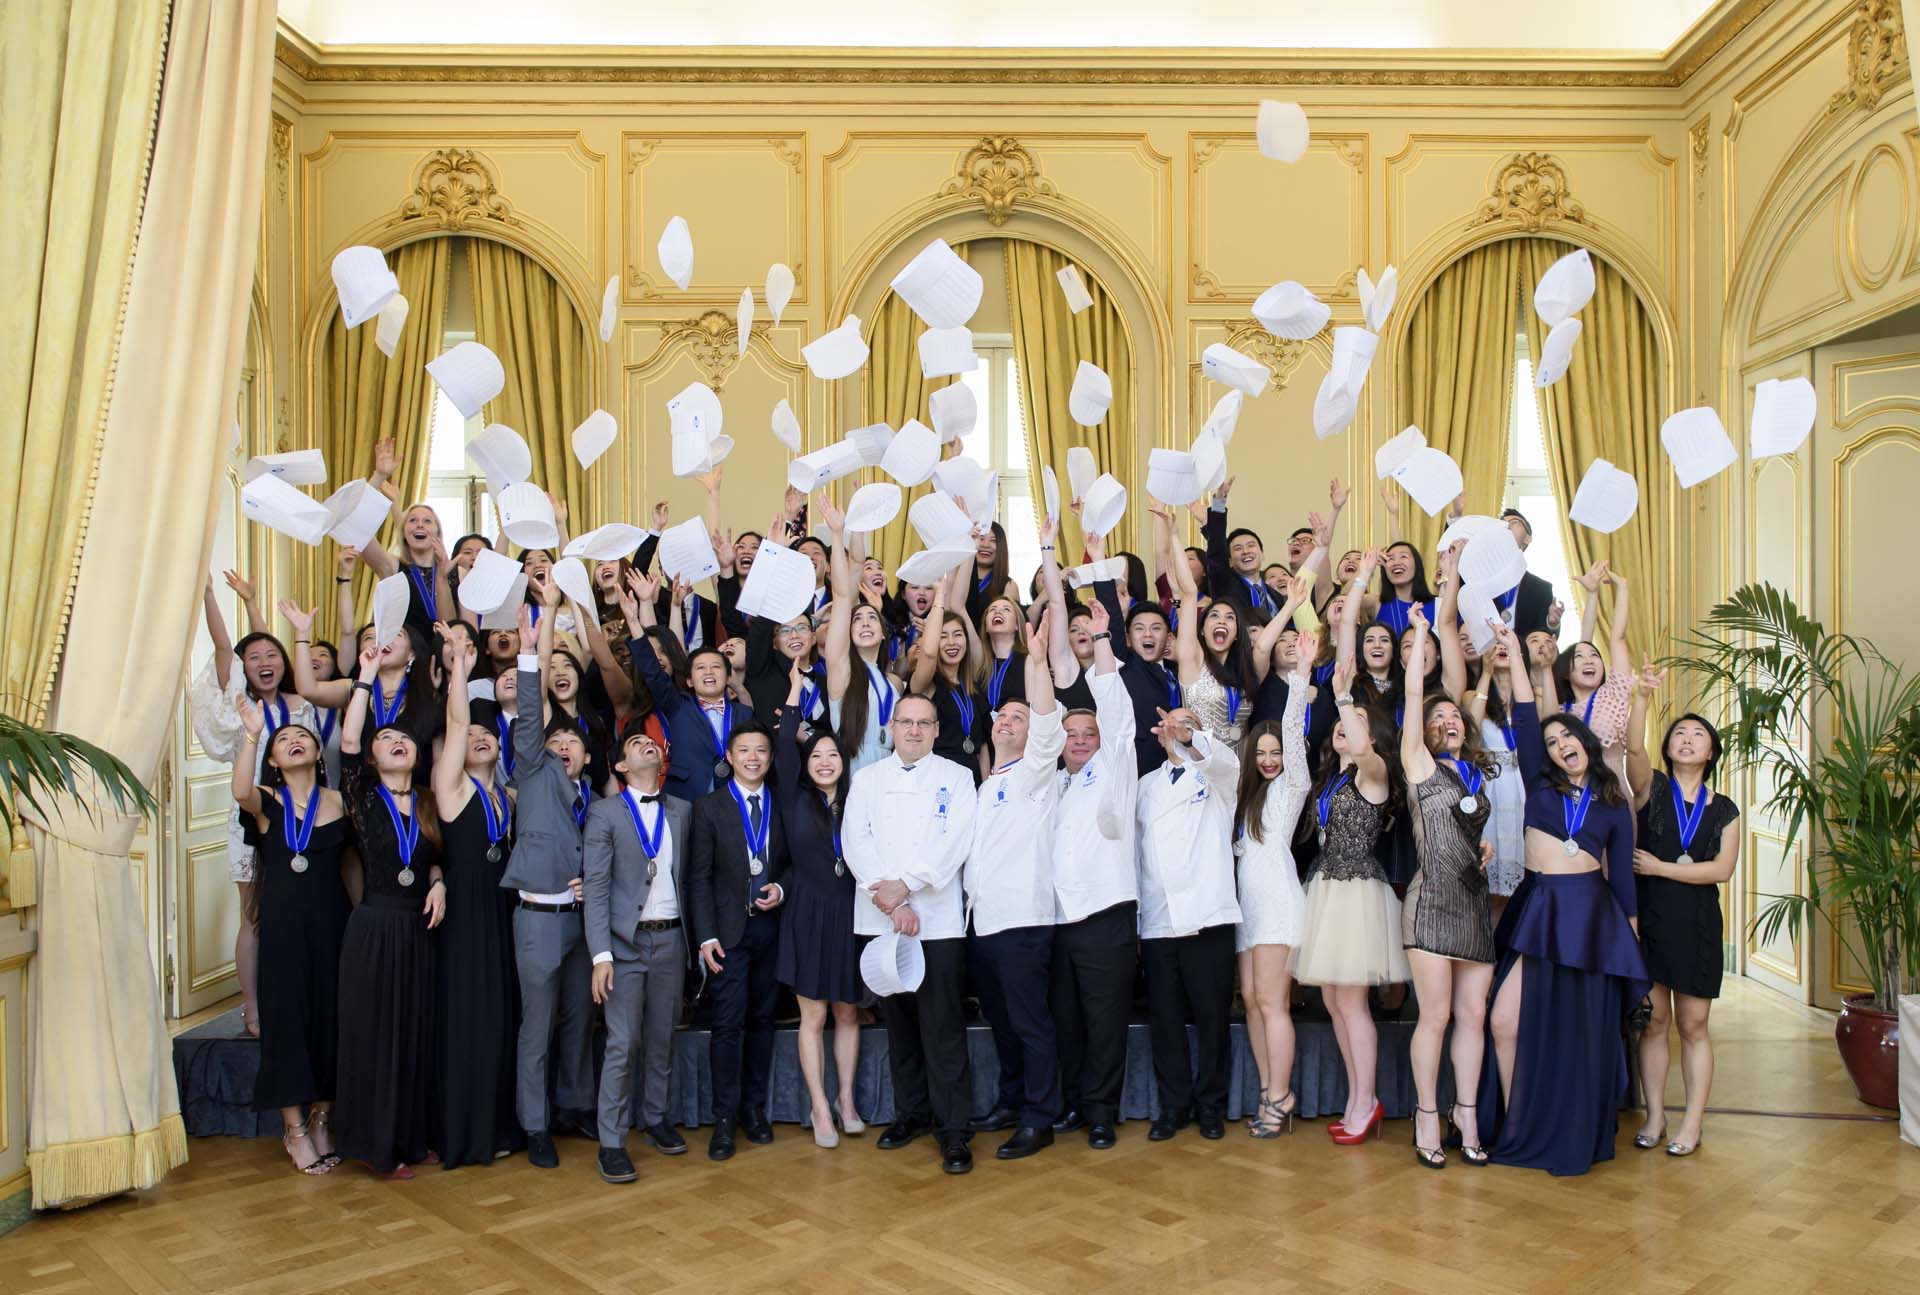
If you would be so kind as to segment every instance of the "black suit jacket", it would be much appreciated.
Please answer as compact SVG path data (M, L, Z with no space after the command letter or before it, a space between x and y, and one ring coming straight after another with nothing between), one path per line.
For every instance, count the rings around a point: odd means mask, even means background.
M1554 597L1553 589L1550 583L1529 571L1523 576L1517 592L1514 608L1513 627L1516 635L1523 643L1530 632L1537 630L1544 631L1548 629L1547 620Z
M687 876L687 906L696 950L707 941L717 939L724 950L737 946L744 937L750 896L757 898L763 886L777 883L785 893L788 859L784 834L772 786L763 784L761 795L768 823L765 869L758 877L750 875L745 827L727 784L694 802L691 851Z

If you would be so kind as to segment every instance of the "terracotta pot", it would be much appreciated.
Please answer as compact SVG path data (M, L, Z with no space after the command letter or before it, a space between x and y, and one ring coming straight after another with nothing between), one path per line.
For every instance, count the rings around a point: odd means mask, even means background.
M1846 998L1836 1024L1836 1044L1861 1102L1886 1109L1899 1109L1898 1087L1899 1023L1897 1014L1875 1008L1871 994Z

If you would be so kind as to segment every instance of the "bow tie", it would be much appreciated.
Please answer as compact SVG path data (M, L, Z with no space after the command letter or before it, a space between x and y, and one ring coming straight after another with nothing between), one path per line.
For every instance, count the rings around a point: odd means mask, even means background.
M656 803L660 798L658 794L648 794L646 795L639 795L637 799L639 803Z

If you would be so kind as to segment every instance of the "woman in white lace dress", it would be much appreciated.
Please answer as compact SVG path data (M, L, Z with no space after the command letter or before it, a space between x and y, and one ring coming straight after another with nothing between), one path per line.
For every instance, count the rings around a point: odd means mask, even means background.
M202 599L207 629L213 644L213 657L189 687L189 710L195 735L209 757L231 765L245 753L255 762L254 777L259 780L263 758L279 726L298 722L317 734L321 728L311 704L289 691L294 673L285 647L266 631L252 585L230 570L225 579L247 608L252 631L236 644L231 639L209 578ZM235 968L243 999L243 1017L249 1033L258 1034L257 990L258 898L255 889L254 848L247 842L238 806L230 806L227 825L227 858L230 878L240 887L241 917L235 945ZM260 705L265 716L266 738L251 748L237 702L248 697Z
M1249 1040L1260 1078L1260 1101L1248 1124L1251 1136L1265 1139L1290 1131L1297 1100L1291 1084L1296 1040L1290 1014L1291 980L1287 964L1303 929L1305 898L1290 843L1311 784L1303 720L1310 684L1305 664L1291 676L1283 719L1259 723L1250 732L1237 795L1234 849L1242 920L1236 932L1240 983ZM1295 661L1310 663L1318 649L1317 634L1301 632Z

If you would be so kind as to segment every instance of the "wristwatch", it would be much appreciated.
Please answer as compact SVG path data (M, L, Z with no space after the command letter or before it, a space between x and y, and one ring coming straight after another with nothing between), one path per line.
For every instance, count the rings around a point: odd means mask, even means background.
M1337 694L1335 697L1336 704L1343 707L1352 705L1354 701L1353 695L1349 692L1344 694Z

